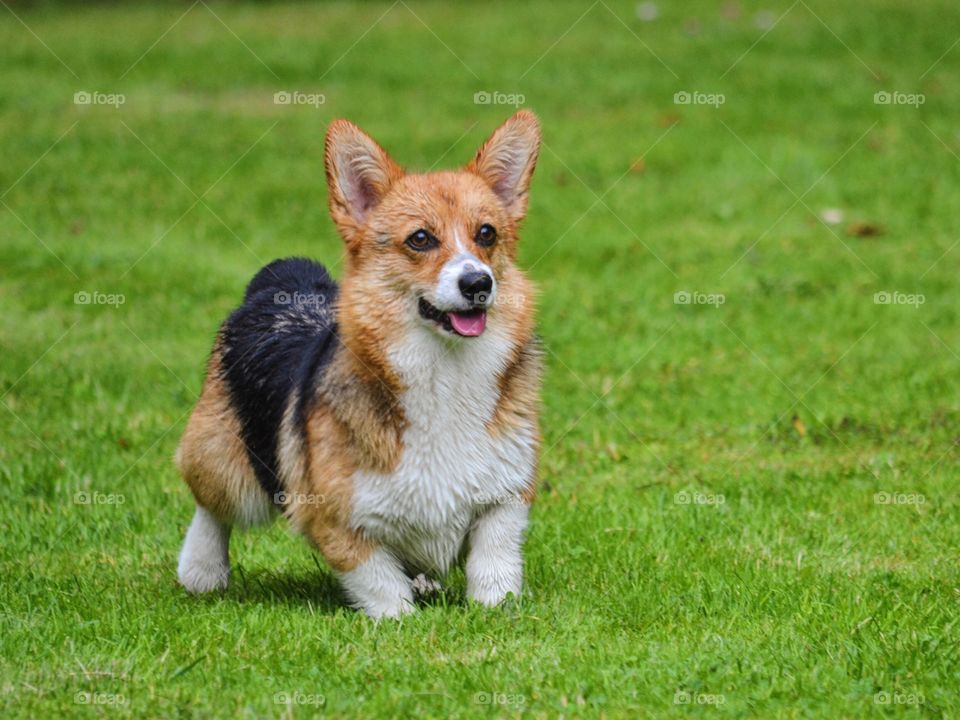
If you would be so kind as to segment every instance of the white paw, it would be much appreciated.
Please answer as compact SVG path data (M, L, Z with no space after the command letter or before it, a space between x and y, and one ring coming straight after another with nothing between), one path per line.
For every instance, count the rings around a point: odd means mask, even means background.
M230 570L229 563L214 562L205 562L192 558L181 558L178 570L178 579L180 583L189 593L205 593L220 590L224 590L228 587Z
M439 593L443 590L442 585L438 582L422 573L416 576L412 582L412 589L414 594L422 598L430 597Z
M411 579L406 576L400 564L392 554L382 548L377 548L368 559L352 570L340 574L340 579L353 606L363 610L369 616L375 619L400 617L415 610Z
M493 607L499 605L506 599L508 594L512 593L514 597L519 598L521 593L521 588L522 582L518 579L517 581L504 583L478 584L468 588L468 597L472 600L488 607Z
M382 602L370 603L359 606L369 617L375 620L385 619L395 619L414 612L415 606L411 600L398 598L395 602Z
M228 588L230 570L228 549L230 529L203 508L198 506L185 538L178 565L178 580L189 593L204 593Z

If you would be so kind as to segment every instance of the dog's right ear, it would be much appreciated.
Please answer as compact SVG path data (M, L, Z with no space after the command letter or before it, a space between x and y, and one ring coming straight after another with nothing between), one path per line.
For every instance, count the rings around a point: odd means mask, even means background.
M354 239L365 223L369 213L383 198L392 184L404 174L403 169L392 160L383 148L354 124L341 118L331 124L326 135L325 148L325 167L327 179L330 212L344 239L349 243Z

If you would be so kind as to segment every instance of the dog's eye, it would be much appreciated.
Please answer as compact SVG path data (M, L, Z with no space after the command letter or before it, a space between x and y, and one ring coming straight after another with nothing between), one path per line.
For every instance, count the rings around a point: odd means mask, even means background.
M490 224L483 224L478 230L475 238L475 242L482 247L490 247L495 243L497 236L496 231Z
M436 238L427 231L423 229L419 229L410 235L405 241L408 246L414 250L420 252L429 250L435 247L439 244Z

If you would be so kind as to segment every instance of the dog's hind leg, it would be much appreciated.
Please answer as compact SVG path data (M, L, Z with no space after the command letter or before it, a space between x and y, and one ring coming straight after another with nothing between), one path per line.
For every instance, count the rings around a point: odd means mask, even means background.
M200 399L188 423L176 455L176 462L185 481L191 489L197 504L193 519L187 531L178 566L178 580L188 591L198 593L225 589L229 581L230 567L228 553L231 528L235 525L242 527L266 522L275 517L269 497L258 483L241 438L239 422L229 403L227 394L218 370L219 354L215 353L211 360L209 373Z
M227 589L230 571L229 550L230 526L217 519L212 513L201 506L197 505L196 512L187 531L178 566L178 580L185 589L194 594Z

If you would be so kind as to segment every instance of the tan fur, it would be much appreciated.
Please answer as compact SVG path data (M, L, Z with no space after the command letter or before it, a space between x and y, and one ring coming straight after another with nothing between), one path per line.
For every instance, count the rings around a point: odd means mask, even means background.
M406 423L398 399L401 389L395 378L374 374L370 366L364 366L354 353L348 349L337 355L330 367L318 401L318 408L328 408L333 419L350 440L348 450L352 467L380 472L391 472L399 462L402 452L402 433Z
M319 500L295 505L291 507L291 521L294 527L303 532L334 569L343 572L353 569L370 555L377 545L349 528L350 508L352 490L349 480L357 466L354 460L356 438L334 415L330 408L320 405L311 412L306 427L307 437L306 474L292 484L297 493Z
M495 414L488 425L488 432L496 437L532 424L536 433L536 446L540 446L539 417L539 398L538 391L542 376L542 353L536 340L531 340L520 351L515 361L500 378L500 397ZM535 464L522 498L527 504L531 504L536 494L537 477L537 468Z
M218 339L208 363L207 373L201 396L188 422L176 454L176 462L182 476L190 488L197 502L224 522L230 523L249 514L246 509L254 505L258 495L264 493L256 478L240 433L240 423L230 403L222 372L222 349Z

